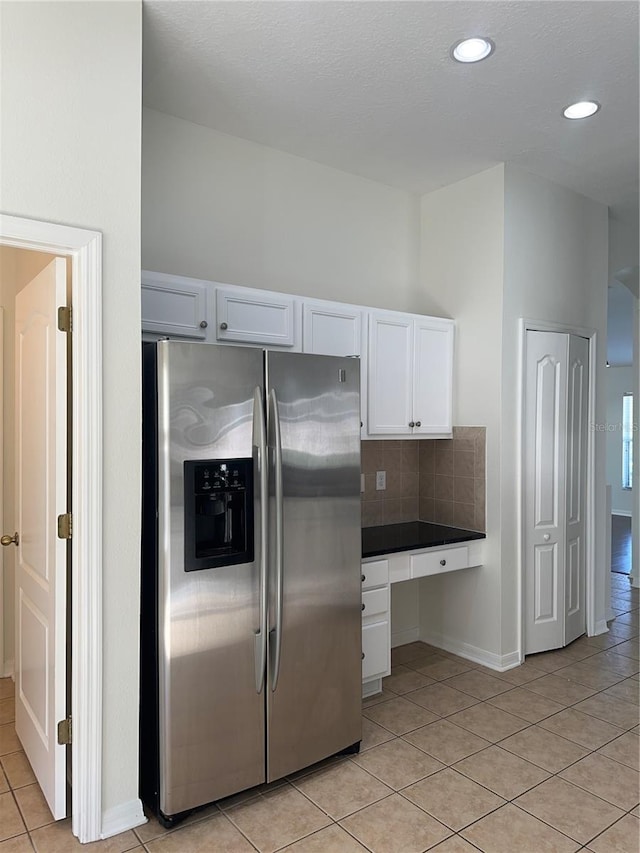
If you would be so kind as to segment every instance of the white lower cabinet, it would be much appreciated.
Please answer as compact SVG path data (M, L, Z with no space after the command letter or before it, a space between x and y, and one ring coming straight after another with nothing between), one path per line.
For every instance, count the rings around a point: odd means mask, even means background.
M362 668L363 696L372 695L381 691L381 679L391 673L390 649L390 609L389 566L388 559L362 563Z
M370 557L361 563L362 591L362 694L364 698L374 695L382 690L382 679L391 674L391 592L393 584L411 581L415 583L421 578L481 566L483 562L483 540L472 540L467 542L412 551L404 551L387 555L384 559ZM418 596L417 586L414 594Z
M373 678L379 678L387 675L389 651L388 631L389 623L386 621L362 626L362 676L363 682Z

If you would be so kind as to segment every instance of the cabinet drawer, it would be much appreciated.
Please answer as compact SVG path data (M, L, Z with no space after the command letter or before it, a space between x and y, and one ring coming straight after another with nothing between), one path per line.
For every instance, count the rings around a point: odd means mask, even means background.
M464 546L440 551L411 555L410 563L411 578L417 578L461 569L469 567L468 548Z
M362 627L362 679L365 680L374 676L386 675L389 670L390 656L389 623L385 621Z
M362 564L361 570L362 576L362 585L363 591L370 588L383 585L389 583L389 564L387 559L378 561Z
M362 618L379 614L387 614L389 607L389 602L388 587L377 589L363 592L362 597Z

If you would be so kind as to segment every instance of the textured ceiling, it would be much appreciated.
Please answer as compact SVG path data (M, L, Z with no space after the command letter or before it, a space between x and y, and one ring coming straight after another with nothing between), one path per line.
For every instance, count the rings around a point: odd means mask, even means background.
M144 11L144 103L147 107L413 192L427 192L506 160L607 204L634 210L638 189L638 3L621 0L505 2L442 0L379 2L292 0L288 2L215 2L211 0L145 0ZM476 65L461 66L449 58L449 48L458 38L486 34L497 43L494 56ZM596 99L604 108L592 119L574 123L561 118L561 108L579 99Z

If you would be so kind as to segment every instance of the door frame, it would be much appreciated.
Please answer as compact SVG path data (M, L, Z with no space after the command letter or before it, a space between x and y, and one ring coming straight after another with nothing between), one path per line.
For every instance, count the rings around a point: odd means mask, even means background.
M587 339L589 348L588 423L595 424L596 373L597 369L597 330L566 324L519 318L519 351L517 432L518 440L517 482L519 496L517 516L517 551L519 607L518 620L519 651L520 661L524 660L525 638L525 497L524 493L526 464L525 455L526 449L524 437L525 425L526 332L531 331L551 332L576 335ZM608 631L605 620L596 621L595 606L596 572L595 531L596 498L595 487L595 432L589 428L587 442L586 510L585 593L586 629L588 637Z
M72 558L71 637L67 638L72 654L71 681L71 713L73 725L71 817L73 834L83 843L100 839L102 826L102 636L102 471L103 465L102 412L102 236L100 232L0 214L0 245L55 254L70 260L72 271L73 338L71 435L72 441L72 480L71 485L74 526L71 548Z

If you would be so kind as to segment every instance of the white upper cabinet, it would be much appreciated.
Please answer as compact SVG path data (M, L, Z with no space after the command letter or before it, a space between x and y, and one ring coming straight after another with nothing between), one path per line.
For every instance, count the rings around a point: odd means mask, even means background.
M296 314L297 302L294 298L279 294L266 293L246 288L221 288L216 289L216 341L221 342L247 343L271 347L281 347L296 348Z
M360 309L335 303L305 300L303 307L303 352L330 355L362 355L363 339L363 313Z
M450 434L452 429L453 342L454 336L454 326L452 321L427 317L418 317L414 322L413 420L415 424L413 434L432 435Z
M383 314L371 313L369 319L368 431L370 435L406 435L414 432L410 424L412 419L413 335L413 320L401 314L387 313Z
M416 315L372 312L369 319L369 346L368 435L449 437L452 431L453 321Z
M207 340L209 323L207 312L207 283L203 281L143 271L141 300L142 330L153 335Z
M324 301L305 300L303 306L303 352L327 355L346 356L359 356L361 373L361 429L363 438L366 434L367 344L366 332L367 326L367 313L358 307Z
M452 433L452 392L454 325L452 320L388 311L250 288L142 271L142 329L145 337L178 337L223 344L241 344L336 356L359 356L361 376L361 438L450 437Z

